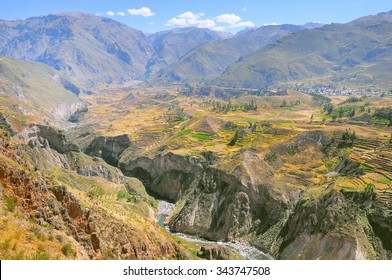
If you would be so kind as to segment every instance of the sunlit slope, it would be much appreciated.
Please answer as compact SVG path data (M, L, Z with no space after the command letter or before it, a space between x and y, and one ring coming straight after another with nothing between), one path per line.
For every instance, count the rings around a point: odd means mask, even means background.
M234 37L224 40L207 42L193 49L179 59L179 60L163 70L159 76L163 80L184 80L207 79L220 74L231 64L237 61L242 55L247 55L272 42L291 33L301 31L304 27L286 24L284 25L264 26L257 29L241 32Z
M216 80L217 83L234 86L265 87L273 85L302 83L306 85L325 84L334 84L362 86L376 85L390 87L392 52L391 44L392 36L392 16L389 12L374 16L364 17L346 24L333 24L316 29L303 31L289 35L273 43L230 66L224 74Z
M42 62L65 73L81 84L87 87L95 86L106 83L119 83L139 78L144 74L146 64L152 52L149 40L142 32L110 19L76 12L30 18L24 21L0 21L0 29L8 35L0 39L0 54L23 59Z
M50 67L41 63L31 62L14 59L6 57L0 57L0 97L1 111L12 119L14 115L19 115L17 122L21 122L23 119L41 121L46 118L55 120L66 120L71 113L78 108L84 106L78 96L80 89L66 78L61 73Z

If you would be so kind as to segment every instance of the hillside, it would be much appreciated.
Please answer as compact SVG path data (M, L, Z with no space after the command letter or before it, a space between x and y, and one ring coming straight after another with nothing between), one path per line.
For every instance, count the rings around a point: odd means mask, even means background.
M20 127L29 122L50 123L54 125L64 125L70 116L79 109L86 107L85 103L80 100L78 96L82 91L70 81L60 72L42 63L31 62L5 57L0 57L0 112L9 116L9 120L15 127Z
M171 64L176 61L185 54L194 48L208 41L225 39L232 35L229 33L217 32L204 28L188 27L190 28L183 28L160 32L150 35L149 37L152 41L154 53L150 60L148 62L146 68L146 77L153 77L160 73L160 71L164 69Z
M284 36L293 32L297 32L305 28L293 25L272 25L270 26L265 26L255 29L246 30L229 39L217 41L217 40L207 42L195 48L180 58L179 60L168 67L159 75L159 80L172 80L170 81L209 79L214 76L221 74L229 65L237 61L242 55L247 55L268 44Z
M86 88L107 83L122 83L134 79L142 79L145 67L153 51L148 39L143 33L111 19L80 13L67 13L30 18L24 21L0 22L0 48L0 54L22 59L41 62L61 71Z
M335 84L365 87L373 85L385 87L390 87L392 54L391 42L392 38L392 13L384 13L373 16L364 17L346 24L332 24L316 29L303 31L291 34L263 48L231 65L215 82L222 85L257 87L262 88L275 85L302 83L306 85L325 84Z

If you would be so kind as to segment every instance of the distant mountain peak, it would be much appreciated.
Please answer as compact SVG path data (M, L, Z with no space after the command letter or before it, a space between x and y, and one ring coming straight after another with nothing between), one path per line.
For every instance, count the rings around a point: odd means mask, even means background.
M308 22L302 25L301 26L307 29L311 29L323 27L325 24L322 23L318 21L311 21L313 22Z
M140 31L134 29L122 23L103 17L77 12L44 15L14 22L4 21L0 39L0 55L41 62L63 72L84 87L92 87L105 83L122 83L129 80L143 78L146 64L153 52L149 39Z

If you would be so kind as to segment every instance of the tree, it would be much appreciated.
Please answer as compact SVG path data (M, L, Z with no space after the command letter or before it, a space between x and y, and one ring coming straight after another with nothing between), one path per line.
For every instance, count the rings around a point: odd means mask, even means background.
M228 146L234 146L238 140L242 139L245 133L246 132L242 129L236 129L235 133L233 137L228 144Z
M334 106L330 103L326 103L323 108L324 111L328 113L326 114L329 115L333 112L334 109Z
M345 146L352 146L355 141L356 141L357 137L355 131L346 130L342 135L341 139L342 139L345 144Z

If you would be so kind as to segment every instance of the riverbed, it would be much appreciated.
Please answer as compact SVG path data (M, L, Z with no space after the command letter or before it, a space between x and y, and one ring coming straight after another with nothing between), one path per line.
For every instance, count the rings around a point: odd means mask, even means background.
M176 236L190 242L198 243L202 245L212 244L216 244L222 246L227 247L236 251L244 258L250 260L265 260L274 259L269 254L265 253L258 249L252 246L248 243L244 241L238 242L221 242L209 241L199 237L182 233L175 233L171 232L169 227L165 225L165 219L170 215L174 208L175 204L160 200L158 206L158 211L157 222L160 226L165 228L171 235Z

